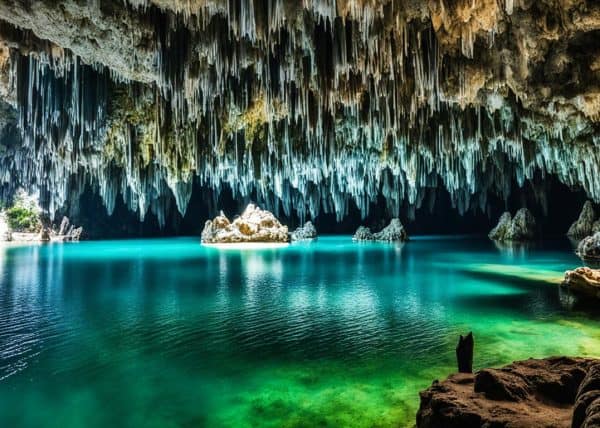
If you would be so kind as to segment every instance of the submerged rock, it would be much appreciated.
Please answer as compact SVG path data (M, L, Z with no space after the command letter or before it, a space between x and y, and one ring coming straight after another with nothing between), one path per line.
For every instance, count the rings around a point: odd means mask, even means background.
M402 242L407 240L408 238L407 234L402 224L398 218L395 218L390 221L389 225L384 228L380 231L373 234L368 227L360 226L355 233L353 237L353 241L374 241L397 242Z
M255 242L278 242L283 243L288 242L288 228L280 223L271 212L259 208L252 204L249 204L241 215L232 222L222 213L212 220L207 220L201 235L201 239L203 243L232 243Z
M593 230L595 223L595 214L593 206L590 201L586 201L583 207L579 217L570 227L567 233L568 237L578 238L582 238L591 234Z
M561 286L568 288L572 293L595 298L600 298L600 270L592 269L588 267L579 267L574 270L570 270L565 273L565 277Z
M497 225L488 235L492 240L503 241L524 241L533 239L536 234L536 222L534 217L529 210L525 208L520 208L512 219L510 213L506 212L502 214Z
M454 374L442 382L435 381L431 387L420 393L421 401L416 424L417 428L439 428L524 427L570 427L573 421L573 427L594 426L593 422L600 415L599 406L594 407L586 394L591 390L596 391L600 382L600 360L578 358L555 357L544 359L531 359L513 363L500 369L485 369L473 374ZM572 405L577 402L574 413ZM596 398L600 395L594 392Z
M585 238L579 243L576 251L580 258L584 260L600 261L600 232L597 232L592 235Z
M317 233L316 229L311 221L307 221L303 226L299 227L291 233L291 241L310 240L317 238Z

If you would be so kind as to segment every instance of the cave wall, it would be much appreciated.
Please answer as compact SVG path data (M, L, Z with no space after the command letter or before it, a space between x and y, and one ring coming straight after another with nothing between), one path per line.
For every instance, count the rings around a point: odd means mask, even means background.
M301 220L323 214L340 221L355 211L367 219L373 208L388 215L414 215L421 207L434 206L440 188L460 214L477 209L490 214L492 200L508 201L516 189L523 188L543 207L551 197L544 184L549 177L600 202L600 5L590 0L324 0L48 1L0 0L0 196L6 197L18 186L40 190L43 205L53 214L75 206L84 192L97 193L109 215L120 202L142 221L150 211L163 226L175 209L184 217L194 189L209 189L193 195L214 210L224 189L240 202L251 198L280 215Z

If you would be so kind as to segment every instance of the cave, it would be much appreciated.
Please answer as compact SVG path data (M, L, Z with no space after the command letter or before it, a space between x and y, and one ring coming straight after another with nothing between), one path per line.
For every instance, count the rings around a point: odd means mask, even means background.
M600 293L600 4L587 0L0 0L0 427L143 426L419 426L594 426L600 415L593 403L600 318L596 305ZM468 364L476 373L456 373L456 341L471 331ZM517 407L494 403L501 387ZM546 383L559 376L560 392L548 391ZM484 409L471 420L464 413L473 406ZM445 414L431 403L448 405ZM547 359L561 354L574 359Z

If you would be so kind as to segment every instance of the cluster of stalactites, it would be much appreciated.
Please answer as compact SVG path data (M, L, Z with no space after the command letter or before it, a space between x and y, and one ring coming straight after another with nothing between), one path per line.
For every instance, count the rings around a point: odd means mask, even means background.
M305 0L296 9L288 2L229 1L223 9L214 2L199 12L176 15L155 10L143 2L156 27L155 49L159 76L155 86L121 82L102 67L85 64L63 52L58 58L12 55L12 79L17 90L19 124L27 154L10 163L20 181L40 187L51 213L90 185L98 189L110 213L120 193L129 209L139 212L141 219L151 209L163 224L173 199L180 213L185 213L194 180L218 194L227 185L239 199L253 197L268 209L306 217L329 211L342 219L354 203L365 217L371 204L382 194L392 215L397 216L402 206L420 207L431 188L444 187L461 213L477 205L484 209L489 192L507 198L515 179L520 186L537 172L556 175L568 185L581 185L594 200L600 200L598 139L569 148L559 142L564 128L536 135L535 142L529 141L527 120L535 124L537 118L527 117L514 100L505 99L492 111L476 106L464 108L447 100L439 82L453 64L445 63L431 27L419 22L408 23L398 10L391 18L375 7L347 8L348 16L338 16L335 2Z

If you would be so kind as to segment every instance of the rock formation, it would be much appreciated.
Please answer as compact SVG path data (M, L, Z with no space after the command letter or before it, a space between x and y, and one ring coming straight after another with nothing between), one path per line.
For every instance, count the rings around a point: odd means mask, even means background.
M248 243L252 242L273 243L284 243L288 242L288 229L279 222L271 212L259 208L252 204L249 204L241 215L232 222L222 213L213 219L206 221L201 237L202 242L207 244L222 243Z
M531 213L525 208L520 208L513 219L508 211L502 214L497 225L488 235L490 239L498 241L527 241L535 238L537 228L535 219Z
M292 241L311 240L317 238L317 233L316 229L311 221L307 221L304 225L299 227L291 233L290 237Z
M500 369L484 369L474 374L454 374L442 382L435 381L432 386L420 394L421 402L417 417L417 428L469 428L492 427L546 428L595 427L600 415L598 400L600 396L600 360L562 357L555 357L540 360L532 359L513 363Z
M600 76L600 5L591 0L522 1L504 0L411 0L321 0L225 1L107 0L100 2L59 0L18 1L0 0L0 197L7 198L20 186L41 192L43 206L51 214L74 205L83 192L98 192L110 214L119 198L142 219L151 210L162 225L170 212L186 213L194 183L216 199L227 188L240 200L255 196L265 208L300 216L334 213L341 220L354 204L365 218L377 198L385 200L389 214L396 217L405 203L410 212L435 199L435 189L445 189L460 212L486 207L488 194L507 199L516 184L544 195L545 187L536 177L554 176L563 183L583 189L593 201L600 202Z
M402 242L407 240L408 238L407 234L399 219L395 218L390 221L390 224L378 232L372 233L368 227L360 226L355 233L353 237L353 241L373 241L396 242Z
M573 270L570 270L565 273L565 277L562 285L574 294L586 297L590 297L596 299L600 299L600 270L592 269L588 267L580 267Z
M69 217L63 216L60 226L56 234L53 236L54 240L57 240L65 242L69 241L74 242L79 241L83 232L83 227L76 227L70 223Z
M596 232L596 233L581 240L577 247L577 251L578 256L584 260L600 262L600 232Z
M583 238L591 234L594 230L594 228L600 226L600 223L596 223L596 215L594 211L593 205L590 201L586 201L583 207L579 217L570 227L567 233L568 236L577 239Z

